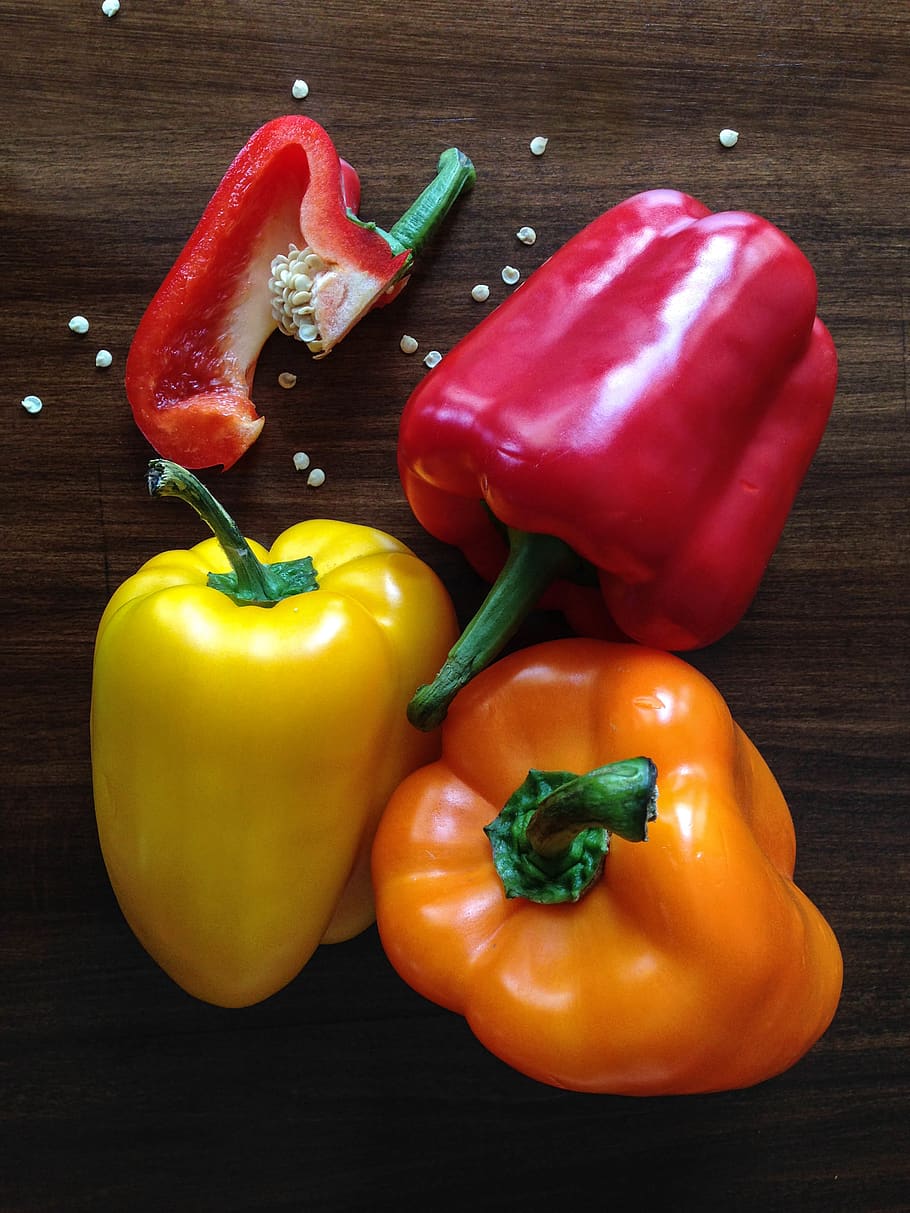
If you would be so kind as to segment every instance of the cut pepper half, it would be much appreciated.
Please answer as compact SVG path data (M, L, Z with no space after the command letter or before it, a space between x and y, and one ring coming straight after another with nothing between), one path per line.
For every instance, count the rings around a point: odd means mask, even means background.
M138 426L158 453L187 467L232 466L257 438L264 423L250 396L257 360L267 338L276 328L306 344L315 357L325 357L369 310L394 298L405 284L415 258L460 193L474 182L474 167L465 155L452 147L440 156L437 176L388 233L356 218L361 189L356 171L340 157L324 128L303 115L275 119L256 131L232 163L177 260L151 302L134 336L127 363L125 388Z

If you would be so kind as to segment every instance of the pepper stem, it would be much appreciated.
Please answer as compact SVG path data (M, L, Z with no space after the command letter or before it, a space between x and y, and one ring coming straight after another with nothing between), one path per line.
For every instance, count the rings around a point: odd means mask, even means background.
M356 224L378 233L389 243L395 256L407 251L410 255L398 277L410 272L414 260L422 251L462 192L472 187L476 179L476 173L472 162L463 152L453 147L443 152L438 161L437 174L388 232L373 223L361 220L349 210L348 217Z
M448 654L444 664L431 683L420 687L415 693L408 707L408 719L417 728L428 732L441 724L455 695L501 651L551 582L570 571L579 558L565 542L553 536L508 529L509 557L480 607Z
M527 778L511 796L495 820L485 828L492 847L494 862L507 897L521 897L547 905L579 900L600 876L613 834L634 842L647 840L647 824L656 819L657 769L649 758L641 757L607 764L578 777L570 772L529 770Z
M318 584L311 558L266 564L260 561L230 515L195 475L176 463L162 458L149 461L147 482L151 497L174 497L190 505L212 531L231 565L231 573L208 573L208 585L224 593L239 605L254 605L269 607L287 597L317 589Z

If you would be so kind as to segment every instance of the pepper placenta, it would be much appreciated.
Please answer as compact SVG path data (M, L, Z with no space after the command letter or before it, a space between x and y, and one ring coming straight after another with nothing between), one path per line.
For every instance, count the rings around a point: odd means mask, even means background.
M750 1086L790 1067L820 1038L835 1013L841 991L842 961L835 935L819 911L793 882L795 838L790 813L773 775L712 684L679 657L636 645L572 637L527 647L492 664L457 695L443 728L442 758L409 776L395 792L381 820L372 854L378 925L384 949L397 972L423 996L465 1017L479 1040L498 1057L540 1082L578 1091L638 1095L706 1092Z
M712 643L735 625L752 600L825 427L834 397L837 370L834 343L816 313L816 280L808 260L785 234L759 216L739 212L713 213L690 196L656 189L623 201L575 236L451 351L414 391L400 419L399 465L405 492L418 519L435 537L459 546L482 576L503 579L437 682L412 706L412 719L432 728L461 684L491 658L534 602L564 609L578 630L608 637L611 622L623 637L666 650L686 650Z
M111 883L127 921L150 954L179 985L200 999L224 1006L245 1006L272 995L299 973L319 943L349 939L374 921L369 859L374 827L389 795L406 773L437 755L439 745L407 724L405 706L415 678L434 669L457 632L452 602L437 576L400 541L365 526L322 520L304 521L281 534L269 550L245 538L203 485L183 468L159 459L150 465L149 484L154 495L183 497L208 522L216 536L186 551L169 551L153 557L115 592L100 621L95 650L91 722L94 793L100 843Z
M305 115L274 118L254 133L230 166L183 251L152 300L135 333L127 361L126 390L138 426L157 452L188 467L231 466L257 438L264 423L250 397L257 360L267 338L277 328L306 344L316 357L324 357L370 309L393 299L405 285L414 260L459 194L474 182L474 168L464 154L452 147L441 155L436 178L388 233L357 218L361 191L356 171L339 156L326 130Z

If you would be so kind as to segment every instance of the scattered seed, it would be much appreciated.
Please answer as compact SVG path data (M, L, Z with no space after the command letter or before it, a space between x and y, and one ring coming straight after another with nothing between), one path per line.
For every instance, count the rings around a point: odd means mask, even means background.
M529 146L531 151L535 156L539 156L543 155L548 144L548 138L543 136L536 136L531 141Z
M278 382L281 387L285 389L290 389L294 387L297 381L297 377L295 374L288 372L283 372L278 375Z
M414 353L418 348L418 342L413 336L405 334L400 338L399 346L402 352L409 355Z
M484 284L477 284L472 289L471 294L473 299L478 302L484 302L490 297L490 289L488 285Z
M28 413L33 414L40 412L43 407L43 402L37 395L27 395L21 401L21 405Z
M292 95L295 99L301 100L307 97L309 92L308 84L302 79L296 79L293 84L291 89Z
M103 0L101 6L101 10L104 15L109 18L113 17L120 11L120 4L119 0Z
M513 285L518 282L521 276L520 271L513 266L507 265L502 269L501 274L502 280L508 285Z
M719 141L724 148L731 148L736 145L739 137L739 132L729 128L724 128L719 133Z
M426 355L423 361L426 366L432 369L442 361L442 354L437 350L430 350Z
M326 479L325 472L319 468L313 468L310 472L307 478L307 484L311 487L319 487L323 485Z
M79 334L85 334L89 329L89 322L83 315L75 315L69 320L68 325L69 329L74 333Z
M305 471L310 465L310 458L305 452L299 451L293 455L293 462L294 466L297 471Z
M527 245L532 245L536 242L537 236L535 229L528 226L522 226L516 233L517 239Z
M102 349L97 352L95 359L96 368L105 369L111 366L113 361L113 356L107 349Z

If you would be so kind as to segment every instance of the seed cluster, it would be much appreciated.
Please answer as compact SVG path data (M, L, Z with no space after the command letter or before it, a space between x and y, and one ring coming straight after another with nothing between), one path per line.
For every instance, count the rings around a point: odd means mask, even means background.
M323 343L320 338L315 316L315 298L318 291L319 278L328 268L322 258L309 247L300 250L295 244L290 244L288 254L280 254L272 260L269 287L272 298L272 315L282 333L305 343L313 353L323 351Z

